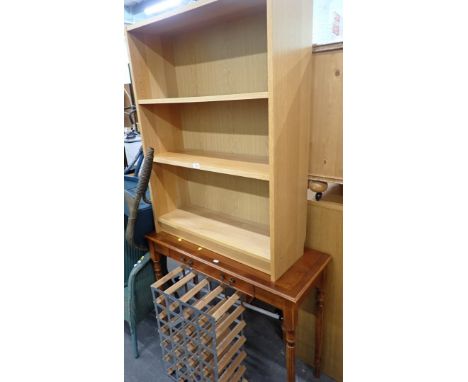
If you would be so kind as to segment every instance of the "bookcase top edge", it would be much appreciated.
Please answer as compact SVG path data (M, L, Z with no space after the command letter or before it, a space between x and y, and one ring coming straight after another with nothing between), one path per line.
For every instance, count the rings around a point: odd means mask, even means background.
M174 23L183 26L200 24L224 17L230 14L254 9L266 4L266 0L252 0L248 1L226 0L200 0L175 9L160 15L155 16L126 27L127 32L167 32L178 28Z

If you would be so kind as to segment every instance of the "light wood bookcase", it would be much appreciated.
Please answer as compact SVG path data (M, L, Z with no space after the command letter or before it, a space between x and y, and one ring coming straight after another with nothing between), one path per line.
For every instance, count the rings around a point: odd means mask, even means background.
M156 149L150 185L157 230L171 233L269 274L274 282L303 255L306 229L309 127L311 123L312 0L199 0L182 8L128 27L127 34L133 80L144 146Z

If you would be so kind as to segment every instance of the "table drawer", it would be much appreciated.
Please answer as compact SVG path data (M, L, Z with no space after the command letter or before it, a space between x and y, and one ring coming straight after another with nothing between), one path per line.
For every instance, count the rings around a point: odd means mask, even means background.
M252 297L254 297L254 287L250 284L226 273L215 269L213 269L209 276L223 283Z
M180 253L171 249L167 249L166 256L171 258L194 269L195 270L204 274L243 293L248 295L254 298L254 286L236 277L212 267L196 259L196 255L192 255L195 257L190 257Z

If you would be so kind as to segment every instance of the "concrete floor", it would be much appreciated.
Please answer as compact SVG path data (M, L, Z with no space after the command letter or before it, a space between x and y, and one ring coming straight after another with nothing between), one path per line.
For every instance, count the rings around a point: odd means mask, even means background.
M244 314L244 318L247 324L245 335L247 339L245 350L248 355L245 364L247 369L245 377L251 382L286 382L285 357L281 331L279 321L256 312L248 310ZM166 375L163 365L157 330L157 324L154 313L138 325L138 341L140 356L137 360L133 358L131 350L131 340L128 327L125 323L125 333L124 337L125 345L125 382L168 382L173 381ZM296 364L297 382L314 381L333 382L334 380L322 374L320 379L313 378L313 369L298 359Z

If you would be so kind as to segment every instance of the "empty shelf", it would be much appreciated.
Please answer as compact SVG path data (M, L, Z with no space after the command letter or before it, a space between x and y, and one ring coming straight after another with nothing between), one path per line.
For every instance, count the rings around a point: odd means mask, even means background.
M237 101L259 99L268 99L268 92L256 92L252 93L229 94L223 95L204 96L190 97L163 98L145 99L141 99L137 102L141 105L164 104L194 103L211 102L233 101Z
M269 165L265 163L253 162L231 159L222 158L214 156L197 155L185 153L169 152L156 154L154 157L154 162L164 164L201 170L231 175L263 180L269 180Z
M264 227L258 226L252 223L243 223L233 218L229 218L216 212L203 209L193 208L185 208L183 209L177 209L163 215L158 219L162 229L170 233L222 254L233 259L247 264L270 274L270 239Z

